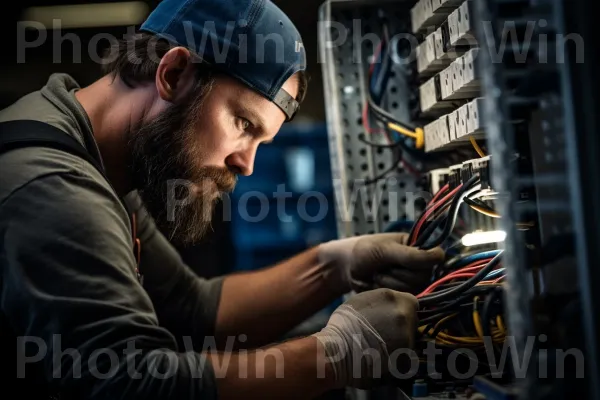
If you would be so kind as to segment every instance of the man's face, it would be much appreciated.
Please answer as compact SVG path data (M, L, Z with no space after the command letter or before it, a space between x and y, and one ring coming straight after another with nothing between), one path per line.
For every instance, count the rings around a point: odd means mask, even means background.
M183 244L190 244L200 240L210 226L216 202L224 195L234 189L238 175L251 176L258 145L272 141L285 119L284 113L273 103L234 79L219 75L206 95L202 96L196 87L189 100L177 105L167 105L148 119L130 135L134 184L158 226L170 239ZM298 89L297 78L293 77L284 84L284 89L295 97Z

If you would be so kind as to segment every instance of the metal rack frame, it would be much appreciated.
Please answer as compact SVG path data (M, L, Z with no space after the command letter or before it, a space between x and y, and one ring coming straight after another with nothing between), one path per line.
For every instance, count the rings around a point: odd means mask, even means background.
M363 128L361 112L365 100L365 76L369 63L368 59L373 50L366 37L373 34L378 38L382 38L380 18L374 10L378 7L387 7L391 11L385 15L391 30L409 32L410 21L406 19L409 3L388 1L374 2L343 0L330 0L321 5L319 19L319 47L324 79L326 110L334 187L336 199L336 213L340 238L383 231L390 221L409 218L414 214L413 207L418 196L425 196L416 178L400 166L374 185L360 185L365 181L389 169L395 162L394 153L388 149L374 148L360 141L359 137L378 143L384 143L382 134L367 135ZM411 103L417 100L408 83L409 65L393 63L392 69L396 84L388 86L385 97L388 103L386 107L398 117L410 121ZM331 31L337 28L349 39L334 47L333 34L341 34ZM357 35L365 35L365 39L359 46L355 42ZM366 19L365 12L370 13ZM360 25L361 31L355 29Z
M598 232L598 222L600 218L600 162L597 151L600 147L600 139L598 133L600 129L600 104L597 98L600 88L600 80L597 73L599 43L598 39L597 20L589 11L587 2L580 0L554 0L558 15L563 17L557 20L562 33L574 32L582 36L585 44L585 60L581 63L574 57L572 43L566 46L567 62L565 66L566 73L562 76L563 102L566 118L565 128L569 179L571 183L571 198L573 218L577 227L575 240L583 319L587 359L586 364L586 375L593 378L588 380L590 393L588 399L600 399L600 346L597 341L600 336L600 295L597 289L600 282L600 270L597 263L600 258L600 236Z

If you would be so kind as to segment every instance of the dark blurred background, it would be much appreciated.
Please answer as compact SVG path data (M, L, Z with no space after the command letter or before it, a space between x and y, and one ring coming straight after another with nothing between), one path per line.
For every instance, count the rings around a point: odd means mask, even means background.
M239 270L250 270L266 266L286 258L308 247L336 236L324 108L320 66L317 62L317 22L318 8L323 0L275 1L297 25L302 34L308 56L311 81L305 103L294 122L284 126L274 143L259 150L254 176L243 178L232 197L230 222L216 217L213 231L204 242L192 247L178 249L190 266L200 275L209 277ZM3 49L0 68L0 106L5 107L27 93L40 89L54 71L71 74L83 87L100 77L99 57L109 44L108 36L121 38L140 24L159 1L153 0L130 2L117 1L47 0L24 0L6 3L0 16L3 41ZM327 200L328 209L323 219L315 222L307 222L298 216L298 204L310 215L316 215L319 210L314 198L306 202L301 193L312 190L321 192ZM285 201L288 218L278 219L276 201L273 194L282 183L293 194ZM23 28L23 21L34 27L46 26L45 30ZM60 30L52 22L54 18L60 19ZM239 213L240 207L245 210L246 218ZM221 216L224 211L221 206L217 211ZM256 191L250 197L248 191ZM257 218L262 212L265 218ZM264 213L265 204L269 211Z

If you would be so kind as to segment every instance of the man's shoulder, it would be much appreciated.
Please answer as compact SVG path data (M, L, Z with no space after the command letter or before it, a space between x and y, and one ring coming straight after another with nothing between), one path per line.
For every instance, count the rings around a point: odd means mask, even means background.
M0 203L12 193L19 188L44 176L66 174L79 174L87 178L91 184L106 187L111 187L102 174L93 166L79 156L69 151L51 147L41 147L37 145L27 145L8 151L0 152ZM52 126L65 132L65 134L76 138L77 129L74 125L74 121L55 105L43 96L41 90L26 95L4 109L0 110L0 123L12 121L28 120L41 122Z
M3 174L0 179L0 231L18 226L27 226L31 229L41 232L51 232L59 237L75 235L80 243L91 246L103 242L120 243L128 248L131 240L131 222L127 210L111 187L97 179L92 178L79 170L70 169L55 162L51 167L37 168L27 168L35 171L17 174L18 178L7 179Z
M41 178L54 175L76 175L83 178L75 181L89 188L97 187L109 191L113 191L110 185L99 171L81 157L64 150L47 147L32 146L14 149L0 154L0 192L0 205L3 200L22 187ZM115 199L118 198L114 192Z

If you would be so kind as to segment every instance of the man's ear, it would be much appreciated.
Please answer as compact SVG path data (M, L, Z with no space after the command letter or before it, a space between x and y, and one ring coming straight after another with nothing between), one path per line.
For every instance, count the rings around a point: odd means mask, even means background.
M178 103L187 97L193 89L195 84L195 66L190 51L184 47L175 47L167 52L160 61L156 75L156 86L160 97L167 102Z

